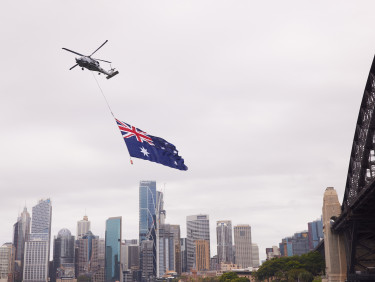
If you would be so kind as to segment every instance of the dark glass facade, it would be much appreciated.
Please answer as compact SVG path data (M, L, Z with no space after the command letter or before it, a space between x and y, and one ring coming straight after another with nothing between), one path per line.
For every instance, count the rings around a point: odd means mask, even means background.
M308 223L309 243L309 250L313 250L319 243L324 237L323 232L323 225L322 220L315 220L317 221L310 222Z
M156 223L156 206L157 202L156 181L140 181L139 192L139 242L142 247L142 241L149 240L147 241L152 241L152 264L153 268L152 272L152 276L156 276L156 232L156 228L154 224ZM141 268L144 264L142 261L145 257L141 255ZM146 272L149 273L149 271Z
M156 218L156 181L141 181L139 189L139 243L146 239L147 235L151 236L150 235L154 223Z
M64 269L73 269L72 273L70 273L71 277L68 278L74 278L75 249L75 238L71 234L68 229L63 229L59 231L58 236L54 240L53 264L53 270L50 276L52 281L56 281L56 278L60 278L65 277L67 273L63 271L59 271L58 270L59 268ZM60 273L60 275L58 275L58 271Z
M105 244L105 282L114 281L120 281L120 269L121 247L121 240L122 218L120 217L113 217L106 220Z

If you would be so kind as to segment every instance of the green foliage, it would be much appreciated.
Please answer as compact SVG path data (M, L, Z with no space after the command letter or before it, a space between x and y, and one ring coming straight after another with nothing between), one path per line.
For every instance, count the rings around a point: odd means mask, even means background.
M205 279L204 277L202 281L205 282L219 282L220 281L218 277L206 277Z
M312 282L311 276L307 277L310 273L313 277L324 273L325 263L323 257L317 252L310 252L300 256L298 256L275 258L272 259L263 263L256 273L254 273L255 278L260 281L271 278L275 278L279 281L298 281L300 273L304 278L305 277L303 281Z
M305 271L301 272L298 276L298 281L301 282L312 282L314 279L314 277L310 272Z
M222 282L230 282L237 278L239 278L237 274L233 272L227 272L220 276L220 277L219 281Z
M219 281L222 282L250 282L248 281L250 280L245 277L240 277L234 272L230 272L226 273L225 272L222 276L221 274Z
M230 281L232 282L249 282L250 280L248 278L244 277L238 277L240 278L236 278L232 280Z

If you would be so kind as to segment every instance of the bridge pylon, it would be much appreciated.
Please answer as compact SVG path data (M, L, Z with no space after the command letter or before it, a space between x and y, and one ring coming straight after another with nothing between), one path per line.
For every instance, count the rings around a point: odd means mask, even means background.
M322 210L323 220L324 244L325 251L326 271L326 277L325 281L332 282L342 282L346 281L347 275L347 267L345 247L345 239L343 234L338 233L331 229L331 222L332 218L336 218L340 216L341 212L341 208L336 191L333 187L328 187L325 191L323 201L323 206Z

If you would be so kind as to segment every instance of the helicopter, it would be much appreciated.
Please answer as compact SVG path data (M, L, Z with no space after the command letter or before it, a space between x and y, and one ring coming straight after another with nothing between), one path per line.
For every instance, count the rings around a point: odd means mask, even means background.
M78 55L82 57L75 59L77 63L68 70L71 70L77 66L80 66L84 71L84 67L85 68L92 71L96 71L103 74L107 75L106 79L109 79L118 74L119 72L112 68L111 69L107 71L100 67L99 61L106 62L111 64L111 62L104 60L91 58L91 56L95 53L101 48L109 41L107 39L101 46L94 51L91 55L87 56L83 55L79 53L66 48L61 48L67 51Z

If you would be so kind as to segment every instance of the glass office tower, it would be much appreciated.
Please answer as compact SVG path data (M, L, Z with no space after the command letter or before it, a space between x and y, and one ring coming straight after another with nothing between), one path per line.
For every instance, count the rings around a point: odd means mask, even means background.
M121 239L122 221L122 217L112 217L107 219L106 223L105 240L105 282L116 281L120 281L120 269L121 247Z
M139 188L139 243L141 243L148 235L148 239L152 240L155 238L153 233L152 235L152 230L155 230L154 226L154 222L156 222L156 181L141 181ZM150 238L151 235L154 238Z
M156 250L156 227L155 225L157 221L156 216L157 195L156 188L156 181L140 181L139 192L139 243L142 247L142 241L148 240L152 242L152 276L156 276L156 259L157 255ZM145 258L141 249L141 266L143 267L144 263L142 262ZM149 242L146 246L149 247Z

